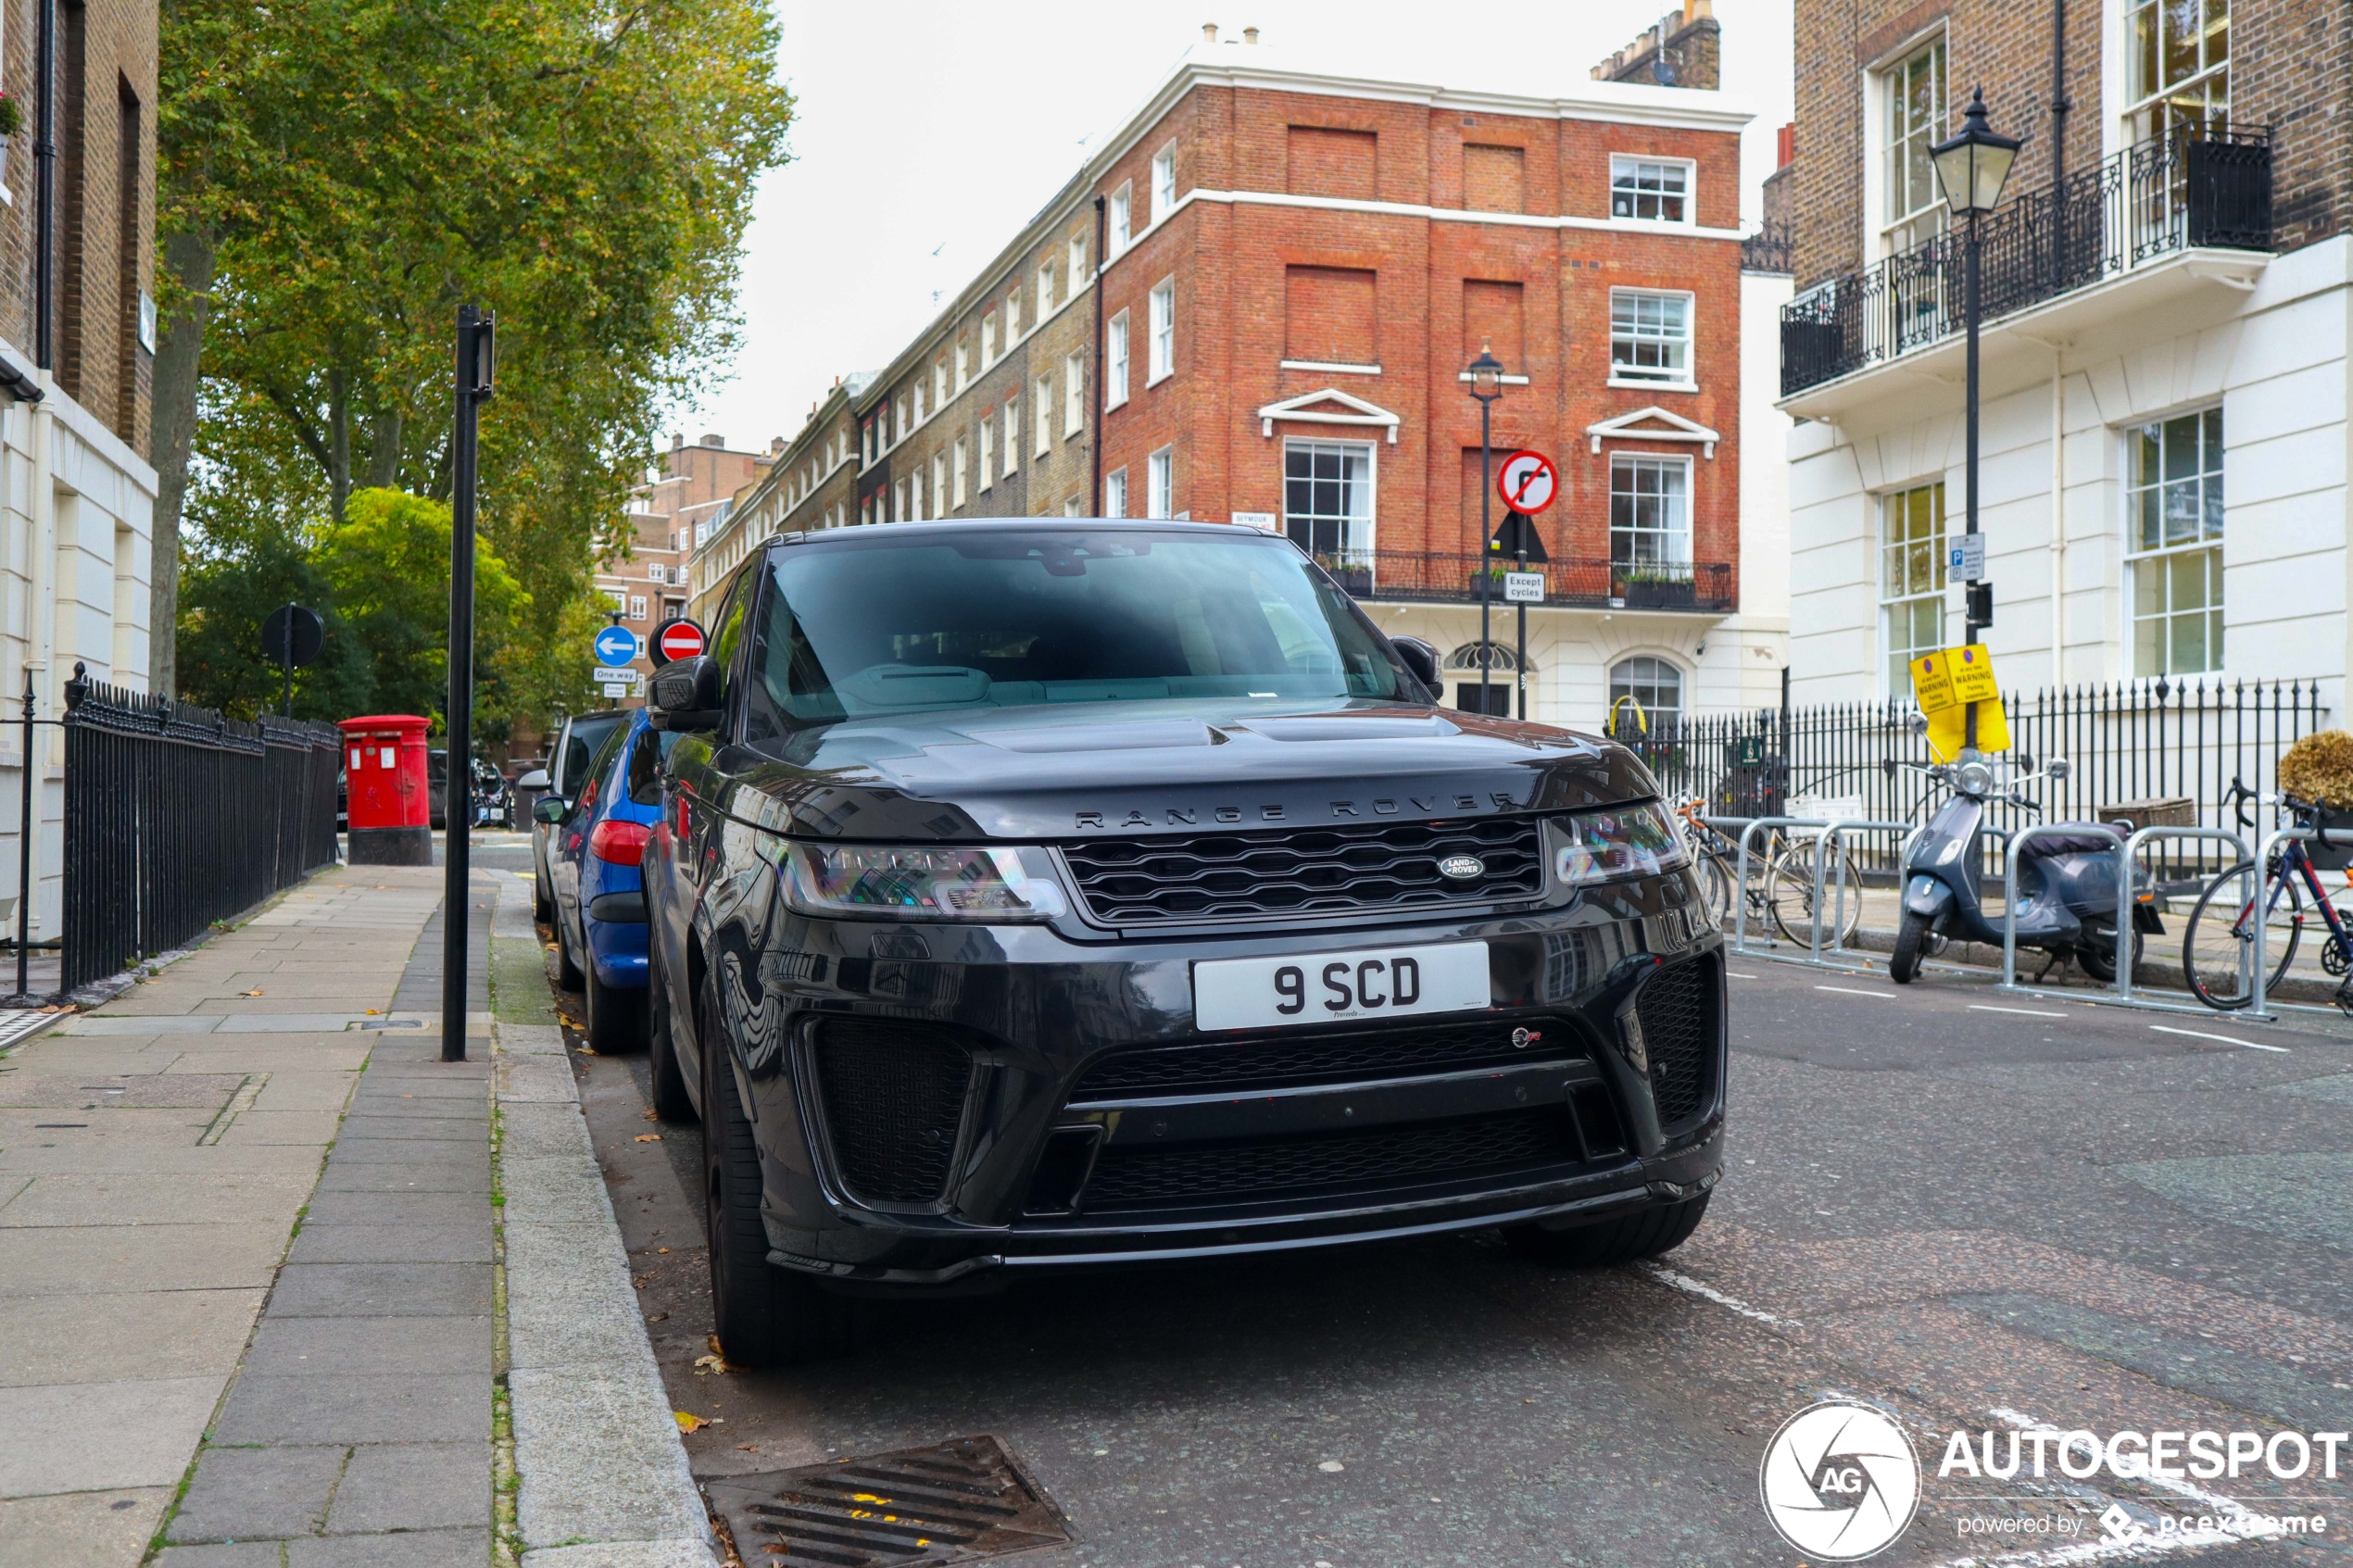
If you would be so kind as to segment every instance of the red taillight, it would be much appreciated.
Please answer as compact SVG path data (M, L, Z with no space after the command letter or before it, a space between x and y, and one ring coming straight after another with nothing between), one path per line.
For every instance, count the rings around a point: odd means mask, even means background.
M588 852L597 859L610 864L635 866L640 865L645 847L650 836L650 830L644 824L610 818L598 823L589 835Z

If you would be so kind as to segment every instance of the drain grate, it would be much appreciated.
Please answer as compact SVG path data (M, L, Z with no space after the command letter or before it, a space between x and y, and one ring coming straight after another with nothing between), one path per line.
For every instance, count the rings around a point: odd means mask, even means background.
M1009 1450L994 1436L979 1436L937 1445L801 1468L711 1479L707 1493L727 1521L745 1564L775 1564L782 1568L868 1568L962 1563L1072 1542L1077 1538L1059 1508Z

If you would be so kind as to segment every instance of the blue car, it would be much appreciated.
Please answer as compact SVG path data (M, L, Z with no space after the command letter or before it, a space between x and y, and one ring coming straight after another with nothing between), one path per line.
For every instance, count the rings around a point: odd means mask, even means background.
M640 709L607 735L590 761L576 798L541 803L549 829L549 862L561 985L585 993L588 1042L598 1052L617 1053L642 1047L647 1038L647 910L639 869L646 844L661 817L660 764L676 737L652 730Z

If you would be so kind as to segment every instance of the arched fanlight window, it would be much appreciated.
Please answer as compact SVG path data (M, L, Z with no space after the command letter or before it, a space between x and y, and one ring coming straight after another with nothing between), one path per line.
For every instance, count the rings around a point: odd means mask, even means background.
M1683 678L1680 670L1666 660L1653 656L1632 656L1619 661L1609 670L1609 731L1617 734L1653 735L1671 733L1679 726L1683 706Z
M1479 668L1480 645L1475 642L1458 646L1443 660L1445 670L1476 672ZM1491 643L1488 646L1491 659L1489 668L1495 672L1515 671L1518 667L1514 648L1506 644ZM1538 668L1532 659L1527 667L1532 674Z

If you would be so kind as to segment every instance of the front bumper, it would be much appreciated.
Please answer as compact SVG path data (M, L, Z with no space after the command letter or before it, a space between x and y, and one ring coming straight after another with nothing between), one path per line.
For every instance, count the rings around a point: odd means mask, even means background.
M853 1286L938 1286L976 1274L1280 1250L1529 1221L1596 1220L1705 1193L1720 1175L1724 1064L1722 944L1686 876L1592 890L1565 908L1504 918L1433 920L1368 929L1082 941L1050 926L957 927L805 919L772 907L712 939L711 975L763 1167L763 1214L774 1262ZM1294 955L1459 940L1489 944L1490 1007L1390 1022L1203 1035L1194 1029L1190 964L1198 959ZM1683 1010L1667 1022L1652 1003L1673 991Z

